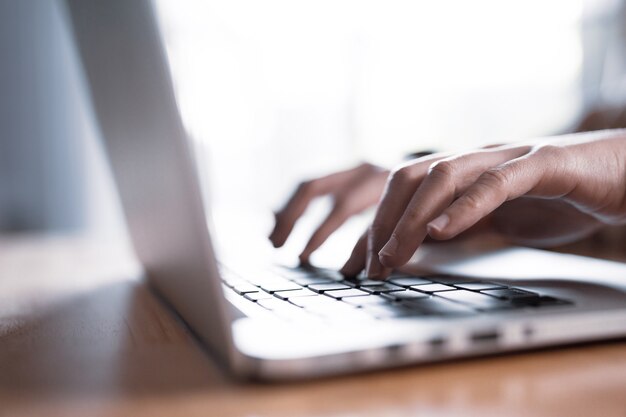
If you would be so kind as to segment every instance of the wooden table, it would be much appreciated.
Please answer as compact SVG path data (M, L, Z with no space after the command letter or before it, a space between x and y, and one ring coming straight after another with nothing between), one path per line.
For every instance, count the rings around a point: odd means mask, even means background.
M122 247L87 240L81 237L22 237L0 238L0 415L5 416L170 416L406 416L626 416L626 341L614 342L471 360L293 384L240 384L229 378L137 278L137 267Z

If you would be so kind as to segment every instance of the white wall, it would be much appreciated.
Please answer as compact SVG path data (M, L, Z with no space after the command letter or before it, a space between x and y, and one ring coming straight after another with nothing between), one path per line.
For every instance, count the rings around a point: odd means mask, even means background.
M363 159L383 164L398 162L408 151L462 149L488 143L508 141L560 131L581 112L580 79L582 56L580 33L582 2L574 0L477 1L453 0L330 0L308 1L276 0L210 0L206 2L157 0L183 117L195 140L202 146L208 147L212 156L204 165L213 170L217 197L236 205L277 206L297 180L342 168Z

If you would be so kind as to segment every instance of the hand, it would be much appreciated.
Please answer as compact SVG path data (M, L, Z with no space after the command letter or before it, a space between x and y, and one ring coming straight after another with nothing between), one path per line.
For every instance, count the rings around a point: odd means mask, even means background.
M276 219L274 228L269 238L275 248L284 245L296 222L302 215L310 202L315 198L325 195L330 195L333 199L333 206L327 217L314 232L300 255L300 261L306 264L309 260L310 255L324 243L330 235L334 232L350 217L376 204L381 196L389 171L368 163L364 163L354 168L302 183L297 189L283 209L275 214Z
M500 146L437 159L437 155L412 161L393 171L389 178L374 220L367 234L357 244L342 271L346 275L355 275L364 268L369 278L386 278L393 268L404 265L427 236L440 240L450 239L482 223L487 228L523 242L561 242L578 238L605 224L622 224L626 218L626 130L616 130L556 137L524 144Z

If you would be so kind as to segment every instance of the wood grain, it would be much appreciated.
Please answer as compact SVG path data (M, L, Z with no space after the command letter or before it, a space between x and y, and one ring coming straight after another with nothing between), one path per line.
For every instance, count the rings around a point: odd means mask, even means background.
M82 237L27 237L0 238L0 415L13 416L278 416L413 416L626 416L626 342L622 341L408 368L292 384L240 383L232 380L193 339L188 332L161 304L138 277L138 267L123 246L94 242Z

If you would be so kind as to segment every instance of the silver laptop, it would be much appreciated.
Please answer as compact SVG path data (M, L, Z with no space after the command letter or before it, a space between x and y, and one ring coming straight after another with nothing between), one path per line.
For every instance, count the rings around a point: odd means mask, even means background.
M148 0L68 0L67 10L84 68L85 80L117 185L134 249L144 266L149 283L198 336L238 376L268 379L304 378L421 363L626 336L626 268L622 264L518 248L476 253L472 250L422 251L422 265L430 265L436 273L424 274L397 272L388 281L346 280L330 269L286 267L257 261L246 254L217 260L210 238L206 212L187 137L175 101L169 70L152 6Z

